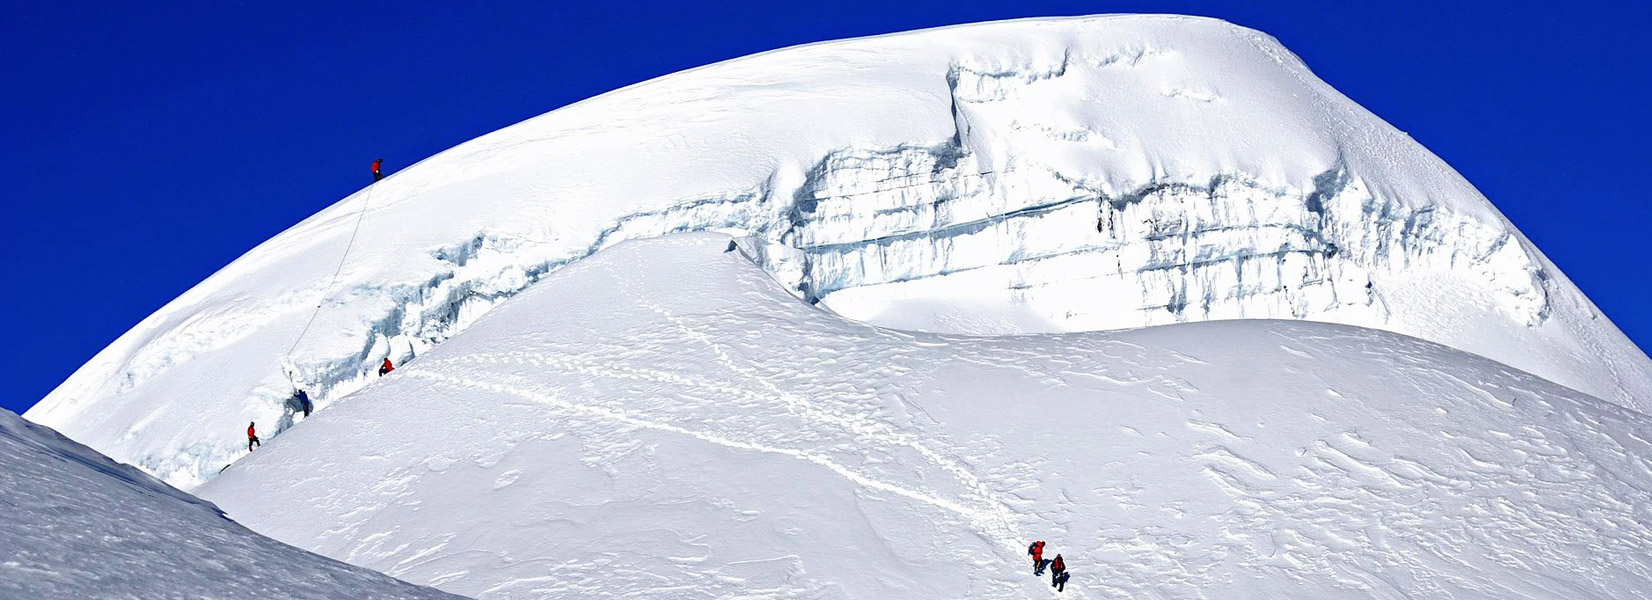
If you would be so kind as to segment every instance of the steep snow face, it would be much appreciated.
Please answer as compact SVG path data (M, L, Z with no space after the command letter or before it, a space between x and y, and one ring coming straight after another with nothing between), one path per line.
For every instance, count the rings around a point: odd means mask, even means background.
M1181 17L1097 17L1006 22L804 46L701 68L624 88L473 140L389 177L266 242L151 316L89 362L27 415L189 489L238 456L240 424L255 419L283 430L293 419L284 401L296 383L323 406L366 384L379 360L419 356L541 277L622 240L699 230L734 231L762 265L800 297L865 322L911 330L983 334L1080 331L1227 318L1291 318L1350 323L1401 332L1477 353L1626 406L1652 410L1652 364L1462 178L1416 143L1328 87L1267 35L1216 21ZM365 208L359 239L337 280L331 275Z
M0 411L0 504L6 511L0 522L0 598L77 600L100 598L419 598L444 599L457 597L315 555L258 535L223 517L216 507L175 489L134 468L113 461L42 426L30 423L7 411Z
M1071 567L1071 598L1191 598L1217 590L1227 598L1640 598L1652 584L1652 423L1647 417L1473 355L1396 334L1329 324L1254 320L1175 325L1127 332L977 337L895 332L848 321L797 302L713 235L625 243L554 274L420 359L315 417L200 488L229 514L283 541L414 581L485 599L565 597L1042 598L1049 579L1033 577L1024 548L1040 538Z

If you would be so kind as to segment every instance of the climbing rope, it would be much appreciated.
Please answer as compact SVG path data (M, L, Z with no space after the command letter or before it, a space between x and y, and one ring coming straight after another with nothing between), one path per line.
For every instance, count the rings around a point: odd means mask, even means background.
M284 356L283 371L290 362L292 355L311 327L319 314L332 288L337 282L338 277L347 261L362 224L376 186L377 182L369 185L368 191L344 252L324 291L323 295L300 333ZM290 381L293 376L293 372L287 372Z

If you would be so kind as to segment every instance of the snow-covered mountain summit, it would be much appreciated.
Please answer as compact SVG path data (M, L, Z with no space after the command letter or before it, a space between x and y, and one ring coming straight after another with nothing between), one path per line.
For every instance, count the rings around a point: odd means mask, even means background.
M380 358L406 360L455 335L488 309L556 270L622 240L710 228L744 235L752 256L795 294L851 318L889 327L975 334L1082 331L1229 318L1293 318L1356 324L1409 334L1491 358L1626 406L1652 409L1652 364L1468 183L1415 142L1331 89L1271 37L1218 21L1179 17L1095 17L996 23L803 46L708 66L618 90L464 143L345 199L255 249L142 322L78 371L27 415L188 489L241 453L239 431L247 420L290 425L288 368L322 405L364 385ZM337 281L330 276L351 238L357 239Z

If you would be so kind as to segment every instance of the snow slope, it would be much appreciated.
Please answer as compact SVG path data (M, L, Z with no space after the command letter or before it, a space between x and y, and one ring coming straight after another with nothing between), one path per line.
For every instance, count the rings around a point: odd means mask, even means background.
M797 295L859 321L912 330L991 334L1101 330L1228 318L1287 318L1356 324L1409 334L1488 357L1625 406L1652 410L1652 363L1468 183L1422 147L1321 82L1297 59L1265 34L1205 18L1126 16L1004 22L803 46L695 69L605 94L462 144L351 196L256 248L136 326L92 360L27 414L189 490L238 455L242 422L290 425L288 369L323 407L365 384L380 359L420 356L532 282L618 241L692 230L731 230L746 235L757 259ZM365 206L360 235L338 280L330 278ZM324 310L300 340L316 305Z
M42 426L28 422L8 411L0 411L0 586L0 598L42 600L248 598L457 598L433 589L414 586L368 570L333 561L263 537L225 518L215 506L179 491L134 468L113 461ZM284 512L302 513L303 502L289 506Z
M546 278L417 361L326 410L200 488L202 496L277 539L406 579L481 598L988 598L1043 597L1022 552L1034 537L1065 556L1074 575L1065 595L1076 598L1648 598L1652 579L1652 419L1471 354L1387 332L1318 323L1254 320L1187 324L1111 333L975 337L889 331L846 320L798 302L714 234L622 243Z

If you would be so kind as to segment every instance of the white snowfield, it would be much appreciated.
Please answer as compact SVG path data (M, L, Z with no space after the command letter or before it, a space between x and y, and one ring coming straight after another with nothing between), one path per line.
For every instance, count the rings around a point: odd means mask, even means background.
M177 490L128 465L119 464L40 425L31 423L0 409L0 564L0 598L22 600L205 599L301 598L310 599L449 599L457 596L399 581L375 572L311 554L254 533L224 517L215 506ZM303 512L302 503L285 510Z
M1106 333L982 337L898 332L844 320L791 297L718 235L698 234L620 244L558 272L481 318L466 332L281 436L199 490L235 518L282 541L412 581L479 598L1035 598L1055 596L1047 577L1033 577L1025 546L1040 538L1070 566L1069 598L1648 598L1652 591L1652 425L1648 417L1474 355L1397 334L1339 325L1269 320L1225 321Z
M618 90L473 140L390 176L261 245L134 327L27 413L108 454L191 490L241 454L243 424L254 419L273 432L292 423L283 402L296 382L323 407L365 384L383 357L402 363L465 329L477 316L548 274L619 241L699 229L746 235L758 261L796 295L855 320L905 330L981 334L1089 331L1233 318L1276 318L1348 323L1412 335L1491 358L1629 408L1652 410L1652 363L1468 183L1417 143L1330 88L1268 35L1214 20L1165 16L1117 16L990 23L790 48L683 72ZM331 277L365 207L358 238L336 281ZM299 338L317 305L322 309L306 336Z

